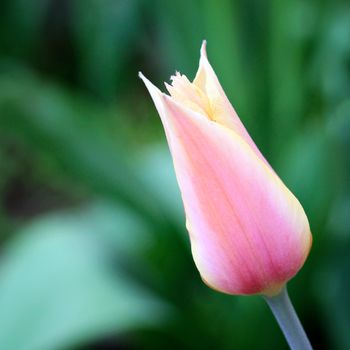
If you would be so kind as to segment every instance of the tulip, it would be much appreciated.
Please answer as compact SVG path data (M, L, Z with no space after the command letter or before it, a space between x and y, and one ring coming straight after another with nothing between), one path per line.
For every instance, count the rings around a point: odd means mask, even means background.
M279 294L285 285L302 267L310 250L312 239L308 220L300 203L280 179L254 143L226 96L206 56L206 43L203 41L199 66L195 79L191 83L186 77L177 72L171 79L171 85L165 84L170 95L163 93L140 73L160 115L172 156L177 180L180 188L186 216L186 226L190 236L192 254L196 265L204 282L213 289L230 294L261 294L271 297Z

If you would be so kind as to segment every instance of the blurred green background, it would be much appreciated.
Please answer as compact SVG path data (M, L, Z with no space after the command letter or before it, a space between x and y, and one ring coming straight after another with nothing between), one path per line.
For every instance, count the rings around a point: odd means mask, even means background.
M235 297L219 294L203 285L191 259L182 206L161 124L151 100L137 74L140 70L160 87L177 69L193 79L198 64L201 41L207 38L209 58L224 88L253 138L276 170L301 201L309 217L315 243L307 263L297 277L289 283L290 294L315 349L350 349L350 5L348 1L288 0L195 1L127 0L2 0L0 4L0 237L0 350L102 349L288 349L284 339L268 308L260 297Z

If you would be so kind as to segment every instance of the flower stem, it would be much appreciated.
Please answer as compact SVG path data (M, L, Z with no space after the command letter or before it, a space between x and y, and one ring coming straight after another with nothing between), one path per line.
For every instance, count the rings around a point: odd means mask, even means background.
M284 287L278 295L270 297L268 296L263 296L269 306L279 325L289 345L290 349L295 350L312 350L312 347L303 328L292 304L289 297L286 286Z

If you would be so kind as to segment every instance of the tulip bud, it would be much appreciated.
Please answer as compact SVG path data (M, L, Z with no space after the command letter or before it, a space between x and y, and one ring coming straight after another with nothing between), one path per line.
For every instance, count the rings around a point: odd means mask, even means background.
M177 179L181 191L186 217L186 226L190 236L193 258L204 282L214 289L230 294L257 294L274 295L280 292L285 283L297 273L304 263L311 247L312 238L307 218L301 205L276 174L259 150L249 135L226 96L207 58L205 41L203 42L198 72L192 83L185 76L178 73L171 77L172 85L165 84L171 96L163 93L140 73L160 115L172 156Z

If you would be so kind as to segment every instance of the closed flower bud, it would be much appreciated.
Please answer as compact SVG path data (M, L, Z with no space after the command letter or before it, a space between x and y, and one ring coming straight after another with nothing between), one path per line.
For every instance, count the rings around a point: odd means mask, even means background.
M171 95L164 94L140 73L141 77L150 93L162 120L173 161L177 179L181 191L186 217L186 225L190 236L193 258L203 280L210 287L228 294L256 294L275 295L297 273L304 263L310 249L312 240L308 220L300 203L285 185L271 167L252 140L225 94L207 58L205 41L203 42L199 67L195 79L191 83L185 76L178 73L171 78L173 84L165 86Z

